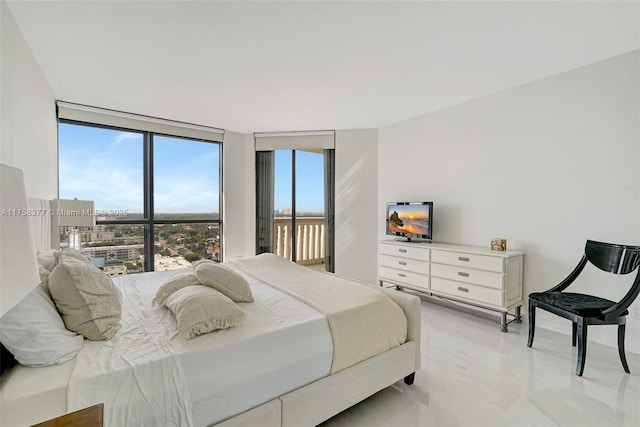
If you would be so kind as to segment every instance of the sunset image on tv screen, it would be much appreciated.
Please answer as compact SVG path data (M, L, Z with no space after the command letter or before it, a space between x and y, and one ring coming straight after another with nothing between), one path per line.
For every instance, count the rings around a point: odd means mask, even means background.
M428 236L429 234L429 209L427 205L397 205L390 209L388 213L389 217L387 218L389 231L396 233L405 233L417 235Z

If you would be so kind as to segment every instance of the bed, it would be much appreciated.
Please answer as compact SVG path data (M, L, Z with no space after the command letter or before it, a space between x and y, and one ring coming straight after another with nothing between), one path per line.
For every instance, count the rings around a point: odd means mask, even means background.
M105 403L105 425L203 425L236 426L246 425L285 426L316 425L399 380L412 384L414 372L420 368L420 325L419 298L408 294L382 290L331 274L311 270L269 254L234 261L226 264L250 283L254 303L238 303L247 316L242 325L187 339L177 334L175 316L164 307L152 307L151 300L170 272L158 272L121 276L111 279L123 294L123 314L119 329L110 341L86 341L76 357L62 364L35 368L18 365L3 374L0 380L0 425L29 425L98 403ZM386 327L379 316L360 315L378 294L403 316L405 333L401 342L391 344L381 331ZM290 290L310 283L330 290L325 295L336 301L350 301L323 312L310 296L296 294ZM362 335L370 335L368 343L353 343ZM336 325L341 322L354 330L343 332Z

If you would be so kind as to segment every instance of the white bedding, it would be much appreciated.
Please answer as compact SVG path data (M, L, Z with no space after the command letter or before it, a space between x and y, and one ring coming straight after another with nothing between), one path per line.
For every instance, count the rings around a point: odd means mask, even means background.
M222 330L190 340L182 340L177 333L174 319L165 326L173 333L171 342L181 361L190 388L195 426L206 425L225 419L310 383L329 374L333 350L331 336L326 317L298 300L251 277L245 275L250 284L254 299L254 303L238 303L247 315L242 325L238 327Z
M233 416L328 375L331 367L332 341L326 318L315 310L284 293L247 276L256 302L239 304L247 315L242 326L219 331L186 341L177 334L175 320L170 311L161 307L152 308L150 302L156 291L170 272L157 272L117 277L113 280L124 292L126 302L137 310L123 309L122 328L134 333L125 334L118 331L114 340L106 342L85 342L85 346L75 361L66 399L58 399L57 406L66 400L69 407L56 410L59 414L101 402L112 402L105 405L105 426L130 425L208 425ZM27 402L32 404L43 391L41 371L37 371L40 383L38 388L12 399L6 398L16 394L4 385L2 392L4 419ZM59 395L67 388L63 378L71 369L60 364L62 370L51 386ZM25 413L23 425L44 420ZM135 317L142 321L142 328L133 326ZM23 384L24 371L14 384ZM47 369L18 367L22 371ZM162 376L156 369L162 367Z
M34 424L60 415L66 412L67 402L67 384L76 361L75 358L62 364L36 368L17 365L3 374L0 383L0 427L21 427Z
M73 366L69 365L59 372L54 384L42 387L30 381L38 387L15 399L6 399L17 394L5 383L0 389L2 419L19 420L13 425L27 425L98 403L104 403L106 426L147 426L169 425L182 426L214 424L271 401L288 396L288 414L300 399L315 407L314 396L318 390L332 389L327 385L337 382L326 378L331 372L335 349L327 316L296 298L262 282L270 277L232 263L232 267L249 282L255 302L238 304L247 313L242 325L185 340L178 334L174 315L164 307L152 307L151 302L157 290L171 272L146 273L113 278L123 295L123 316L119 329L111 341L86 341ZM400 369L374 385L376 391L396 380L399 374L407 375L413 368L415 345L398 352L380 350L388 355L366 354L372 361L392 359L399 363ZM59 397L66 389L66 399L54 399L59 407L53 409L49 401L45 417L38 407L21 414L17 412L42 399L44 395L52 396L52 390L57 390ZM21 368L10 374L14 385L21 385L26 377L35 376L47 384L44 368ZM354 403L371 393L366 385L355 401L346 395L330 403L331 410L321 411L325 417L345 408L344 400ZM366 325L375 325L380 312L349 316L351 311L340 309L335 313ZM299 283L302 278L293 272L278 274L277 281ZM347 378L362 369L342 369L332 378ZM341 285L328 289L338 299L345 296ZM402 315L404 327L402 337L407 335L407 319ZM389 301L393 309L402 311L397 304ZM315 272L314 283L324 275ZM68 385L64 383L65 372L71 372L67 375ZM391 349L399 343L389 343ZM313 383L312 388L302 386ZM298 422L306 418L298 416Z
M402 310L386 296L378 290L334 275L324 274L296 264L271 253L265 253L260 255L233 261L233 266L275 288L283 291L319 311L327 317L333 342L332 374L396 347L405 342L407 334L407 320Z

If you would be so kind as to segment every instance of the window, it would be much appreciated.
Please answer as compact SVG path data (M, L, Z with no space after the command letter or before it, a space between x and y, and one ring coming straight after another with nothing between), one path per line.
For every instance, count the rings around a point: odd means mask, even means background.
M274 234L273 253L292 260L300 264L311 265L323 263L325 256L324 240L325 236L325 213L324 204L325 200L324 183L324 155L322 150L318 152L298 150L281 150L275 150L274 179L274 222L273 226Z
M324 264L324 270L334 272L334 251L335 135L334 131L312 131L310 132L266 133L254 134L256 150L256 253L270 252L305 265Z
M168 135L138 129L132 129L71 120L60 117L58 126L59 198L67 199L93 200L95 205L96 226L92 228L61 227L61 246L75 246L110 274L115 275L146 271L184 268L197 259L206 258L222 262L221 247L222 226L221 215L221 142Z

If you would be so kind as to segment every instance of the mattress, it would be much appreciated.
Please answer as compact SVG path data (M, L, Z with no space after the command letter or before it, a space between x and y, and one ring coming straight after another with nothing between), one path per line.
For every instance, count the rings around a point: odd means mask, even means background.
M247 316L240 327L227 329L204 335L192 340L184 340L175 331L171 341L179 356L189 386L193 408L193 421L196 426L211 424L238 414L328 375L330 371L333 349L331 335L326 317L312 308L288 295L238 271L250 283L254 299L254 303L238 303ZM176 331L175 321L171 317L172 323L167 328Z
M70 375L75 365L75 358L62 364L36 368L17 365L2 374L0 382L0 425L4 427L23 426L34 424L60 415L66 412L67 402L67 387Z
M185 341L177 334L175 320L169 311L162 307L151 308L150 301L170 272L155 272L116 277L113 282L127 294L133 292L144 316L156 316L157 326L150 334L164 331L165 336L161 340L172 357L162 358L161 363L176 371L176 376L169 375L169 380L175 379L179 402L157 402L157 395L150 393L149 387L153 388L156 374L134 369L124 379L128 381L125 386L108 373L114 363L99 357L109 354L107 347L115 343L85 341L85 345L75 362L82 367L82 375L78 374L79 367L69 363L53 367L39 368L16 367L2 382L2 426L5 419L24 425L96 403L105 402L105 425L115 425L135 412L135 407L141 396L153 405L167 407L184 406L189 418L176 415L177 424L209 425L231 417L312 382L329 374L333 350L331 337L326 317L298 300L247 275L256 302L238 304L247 315L241 326L218 331ZM48 405L45 418L36 418L38 410L24 413L24 408L33 407L35 401ZM80 387L88 372L94 372L90 387ZM129 349L130 353L143 354L152 352L140 343L141 348ZM174 414L163 414L165 425ZM150 424L137 418L138 425ZM66 386L71 377L71 387ZM60 398L67 393L68 399Z

